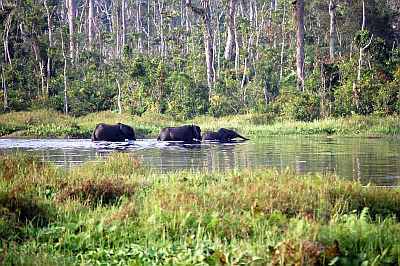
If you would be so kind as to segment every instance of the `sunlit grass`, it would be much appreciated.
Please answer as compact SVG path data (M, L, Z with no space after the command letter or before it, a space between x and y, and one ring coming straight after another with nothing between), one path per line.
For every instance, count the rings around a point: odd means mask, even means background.
M247 170L212 173L184 171L162 174L141 166L139 161L128 154L118 153L109 157L102 163L88 163L71 170L65 170L43 163L34 158L20 154L1 156L0 161L0 251L5 265L31 264L35 265L120 264L190 265L199 264L259 264L287 265L291 264L324 265L335 262L344 265L368 263L395 265L399 263L400 249L400 191L396 189L386 189L343 180L335 176L314 174L298 176L289 170L283 171L268 169L251 171Z
M107 111L90 114L80 118L67 117L53 111L34 111L30 112L17 112L0 115L0 135L40 137L81 137L88 138L98 122L113 124L120 122L130 125L135 129L138 138L155 138L163 127L195 123L201 127L203 132L209 130L217 130L222 127L234 129L253 140L261 139L271 135L352 135L371 136L400 135L400 117L396 116L383 117L377 116L356 116L341 118L329 118L312 122L286 121L274 118L267 114L248 114L222 117L218 118L203 116L185 121L176 120L170 116L152 113L146 113L141 116L133 116L126 113L121 114Z

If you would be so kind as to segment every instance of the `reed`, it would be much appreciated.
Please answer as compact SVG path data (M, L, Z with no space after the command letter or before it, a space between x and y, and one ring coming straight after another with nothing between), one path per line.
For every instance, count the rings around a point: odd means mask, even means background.
M188 171L180 171L161 174L141 166L139 161L128 154L118 153L110 156L102 163L89 163L71 170L64 170L42 162L35 158L20 153L0 157L0 255L3 265L39 264L43 265L114 264L149 265L239 264L262 265L315 265L386 264L395 265L400 263L400 226L399 217L400 191L396 189L386 189L344 180L332 175L311 174L299 176L289 170L279 171L274 169L248 170L209 173Z

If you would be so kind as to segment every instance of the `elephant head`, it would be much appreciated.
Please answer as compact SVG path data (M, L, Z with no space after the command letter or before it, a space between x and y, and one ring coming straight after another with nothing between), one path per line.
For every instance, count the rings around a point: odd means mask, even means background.
M124 139L132 140L136 140L135 133L132 127L129 126L121 123L118 123L119 127L119 129L122 133L122 135L126 138Z
M223 142L228 142L235 138L240 138L244 140L249 140L249 139L242 136L233 130L228 129L224 128L220 128L217 133L218 133L219 137L219 140Z
M203 136L202 139L206 141L218 141L223 143L227 142L231 142L233 139L238 138L238 137L243 139L244 140L250 140L240 135L236 132L232 130L223 128L219 128L218 132L208 131L206 131Z
M201 141L200 140L202 139L201 134L201 130L199 126L193 125L191 126L192 128L193 139Z

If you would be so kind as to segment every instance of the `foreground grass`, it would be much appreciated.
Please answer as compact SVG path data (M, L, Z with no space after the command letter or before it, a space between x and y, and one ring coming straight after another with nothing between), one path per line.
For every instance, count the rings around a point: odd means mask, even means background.
M127 154L114 154L103 164L88 163L80 167L67 171L40 162L36 159L19 154L0 156L0 264L11 265L59 265L93 264L168 265L241 264L266 265L400 265L400 191L369 186L365 187L356 182L343 181L333 176L308 175L298 177L289 171L281 172L270 170L245 171L224 173L180 172L161 174L142 167L138 161Z
M272 135L350 135L375 136L400 135L400 117L396 116L383 117L377 116L355 116L344 118L332 118L311 122L285 121L273 120L266 114L257 114L239 115L216 118L205 116L186 121L175 120L169 116L157 114L145 114L141 117L109 112L101 112L78 118L69 117L50 111L17 112L0 115L0 136L18 137L22 136L36 137L89 138L97 123L125 123L133 126L139 138L155 138L163 127L194 123L199 125L203 131L210 130L216 130L222 127L235 129L252 139L260 139Z

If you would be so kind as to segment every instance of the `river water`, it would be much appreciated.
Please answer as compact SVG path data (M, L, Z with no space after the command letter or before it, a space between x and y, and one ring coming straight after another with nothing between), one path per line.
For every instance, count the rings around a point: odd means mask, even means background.
M66 168L73 167L87 161L101 161L112 152L128 152L133 154L145 165L162 172L181 169L187 169L213 171L220 171L232 169L274 167L282 170L289 168L300 174L313 172L330 173L335 173L343 178L360 180L363 184L372 183L385 186L395 186L400 185L400 140L392 138L358 138L314 136L310 137L300 136L273 136L259 142L250 141L225 144L213 143L191 144L160 142L150 139L146 139L122 143L92 142L88 139L0 139L0 154L12 152L17 150L37 155L44 161L49 161Z

